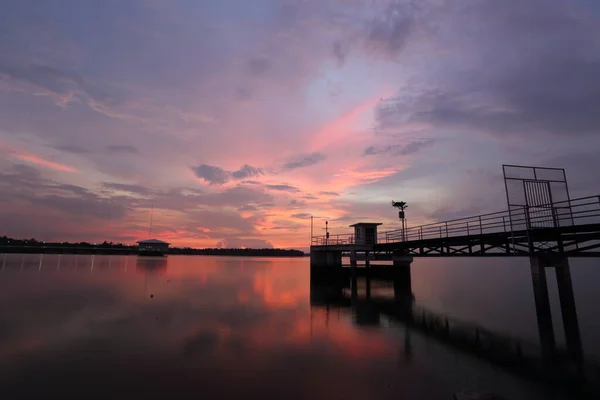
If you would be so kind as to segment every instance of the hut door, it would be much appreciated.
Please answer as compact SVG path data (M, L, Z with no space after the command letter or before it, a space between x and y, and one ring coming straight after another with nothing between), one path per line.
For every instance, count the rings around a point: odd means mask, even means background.
M375 229L372 227L366 227L365 230L365 244L374 244L375 242Z

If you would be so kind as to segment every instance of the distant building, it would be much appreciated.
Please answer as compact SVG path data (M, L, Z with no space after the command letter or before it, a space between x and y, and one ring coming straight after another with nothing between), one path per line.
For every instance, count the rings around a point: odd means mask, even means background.
M150 239L146 240L138 241L138 254L140 255L163 256L167 251L169 247L170 243L165 242L157 239Z
M354 243L362 245L373 245L377 243L377 226L382 225L382 223L357 223L349 226L354 228Z

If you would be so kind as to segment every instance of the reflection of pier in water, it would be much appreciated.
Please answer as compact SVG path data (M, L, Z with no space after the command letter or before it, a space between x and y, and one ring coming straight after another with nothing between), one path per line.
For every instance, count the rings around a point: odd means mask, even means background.
M581 347L560 349L555 346L551 349L518 339L498 332L494 332L478 324L462 321L443 314L415 306L412 294L406 287L401 276L397 280L390 274L391 268L370 268L371 272L365 268L357 268L354 274L343 274L335 278L333 284L330 276L326 283L317 279L311 279L311 308L325 308L327 313L336 309L352 309L354 321L358 326L380 326L382 317L401 322L407 329L404 346L405 357L410 358L413 354L409 331L414 331L441 344L486 361L518 376L588 393L600 394L600 364L583 360ZM393 297L378 295L372 287L385 281L388 287L393 286ZM374 280L373 275L380 275Z

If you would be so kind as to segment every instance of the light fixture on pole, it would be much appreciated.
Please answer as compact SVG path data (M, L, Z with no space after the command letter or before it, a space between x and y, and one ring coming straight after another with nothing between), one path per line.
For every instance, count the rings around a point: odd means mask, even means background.
M392 206L399 209L398 215L401 222L401 226L402 238L403 241L406 241L406 226L407 228L406 221L405 210L407 207L407 203L403 201L396 202L392 200Z

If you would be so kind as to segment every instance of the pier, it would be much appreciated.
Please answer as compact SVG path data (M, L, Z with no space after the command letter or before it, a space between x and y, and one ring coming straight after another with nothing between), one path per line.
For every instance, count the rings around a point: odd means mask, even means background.
M556 349L546 276L547 270L553 268L556 275L567 348L565 353L571 361L583 368L582 349L570 271L569 259L575 257L600 257L600 195L571 199L564 169L503 165L507 204L507 210L409 227L405 226L404 215L405 202L399 205L402 229L377 232L382 223L362 222L351 225L353 232L321 235L311 237L311 283L327 282L333 286L350 282L356 283L356 277L364 276L368 279L393 278L396 303L370 301L371 306L388 314L410 316L409 322L429 331L435 326L441 326L440 334L450 340L451 334L438 317L416 317L410 301L413 297L411 287L411 264L416 257L529 257L530 267L540 339L542 357L548 361L556 360L561 351ZM347 305L349 300L337 297L337 305ZM476 343L470 343L467 347L477 349ZM367 298L370 291L367 285Z

